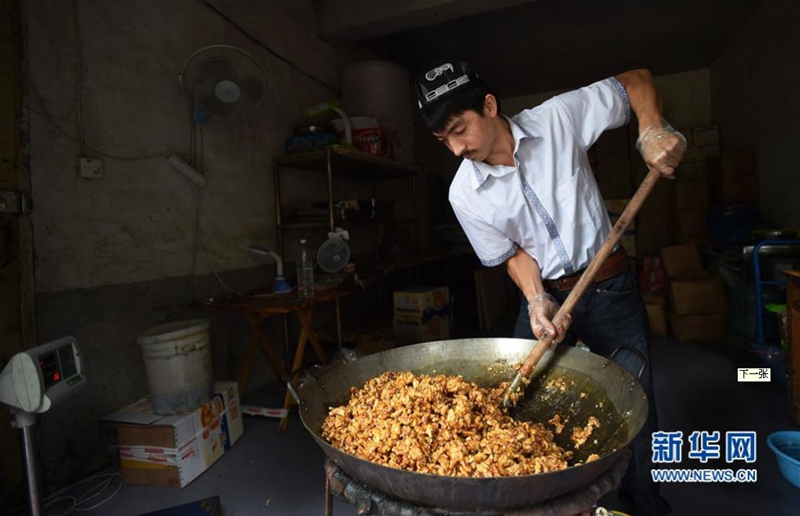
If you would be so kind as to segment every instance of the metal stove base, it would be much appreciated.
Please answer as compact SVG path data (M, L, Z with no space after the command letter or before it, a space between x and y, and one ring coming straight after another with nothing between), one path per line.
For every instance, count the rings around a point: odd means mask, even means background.
M591 514L600 498L618 487L627 469L631 454L630 450L626 449L619 454L618 459L590 485L582 490L567 494L534 507L516 509L509 511L465 512L415 506L410 503L396 499L368 487L356 481L347 475L330 459L326 459L325 465L326 485L326 497L325 516L332 516L332 495L338 495L357 508L357 515L364 516L540 516L568 516Z

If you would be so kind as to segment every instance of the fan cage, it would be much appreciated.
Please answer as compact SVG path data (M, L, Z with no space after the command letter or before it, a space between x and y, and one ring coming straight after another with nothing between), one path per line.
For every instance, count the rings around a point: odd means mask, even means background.
M268 103L271 91L269 77L265 68L252 54L240 48L227 45L212 45L200 49L191 54L184 64L179 78L185 95L194 109L202 108L214 114L227 117L253 119ZM242 91L242 98L233 103L225 103L215 97L213 90L217 83L223 80L233 80Z

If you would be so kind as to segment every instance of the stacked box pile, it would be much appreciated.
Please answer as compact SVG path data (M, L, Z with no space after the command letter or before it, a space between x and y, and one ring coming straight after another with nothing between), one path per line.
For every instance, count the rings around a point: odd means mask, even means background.
M687 141L687 149L675 175L676 181L658 181L637 215L636 244L639 256L656 253L663 247L678 244L691 243L703 248L729 241L728 234L733 231L737 218L743 216L741 211L731 212L725 208L731 205L745 205L757 209L759 201L759 183L756 174L756 156L752 148L727 146L722 148L718 126L708 126L680 129ZM641 182L648 170L643 162L637 161L635 177Z
M709 203L708 160L714 158L719 155L719 134L716 126L708 126L681 131L687 139L687 149L682 163L676 171L675 196L675 206L677 217L676 243L692 243L702 247L706 246L708 242L708 223L707 218Z
M150 398L145 397L102 419L112 422L117 428L123 482L132 485L157 485L183 488L216 462L243 435L243 426L237 382L215 382L213 399L193 411L180 414L164 416L153 414Z
M726 284L718 275L704 269L698 247L694 244L681 244L662 248L661 252L662 260L668 279L667 295L669 310L669 325L672 336L681 341L723 341L727 335L728 302Z
M636 242L636 219L630 221L620 240L620 244L624 247L628 255L631 259L632 264L635 264L638 253ZM619 218L629 203L631 199L606 199L604 202L612 227L616 224Z
M658 253L661 247L676 244L677 220L675 210L675 183L678 181L658 180L640 209L636 218L636 244L638 257ZM636 175L638 185L643 180L648 171L643 161L639 160L636 164L637 170Z
M668 321L666 297L666 274L661 262L660 256L655 254L642 256L641 268L639 272L639 285L647 312L651 334L658 336L668 336Z
M732 232L733 216L725 207L732 205L746 205L757 209L759 202L759 183L756 174L756 160L754 149L747 147L721 147L719 134L716 125L681 131L687 138L688 147L683 161L676 174L675 201L677 213L677 243L694 243L702 247L719 243L723 232L722 240L727 241L727 235Z
M394 339L398 345L403 345L449 339L450 313L449 287L418 286L393 292L394 304L393 327Z
M759 183L756 174L756 157L753 148L740 147L736 148L727 148L718 155L708 160L708 176L710 188L709 192L712 203L717 204L745 204L757 207L759 203Z

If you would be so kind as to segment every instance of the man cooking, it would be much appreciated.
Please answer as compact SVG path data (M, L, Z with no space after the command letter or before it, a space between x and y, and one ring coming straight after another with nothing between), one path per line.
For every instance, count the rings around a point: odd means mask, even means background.
M606 357L623 343L649 358L647 314L625 251L621 246L610 254L570 316L552 319L610 232L611 224L587 157L588 150L604 131L622 126L635 114L639 130L637 146L647 166L670 178L684 155L686 140L663 119L660 99L651 74L646 70L633 70L554 97L541 105L509 117L501 114L499 99L467 63L451 59L427 66L414 82L423 122L455 155L464 158L450 186L449 201L476 254L485 266L505 265L508 273L523 295L514 334L518 338L541 338L548 333L572 346L579 338L595 353ZM620 491L633 503L635 515L667 514L671 510L651 479L651 435L658 427L649 367L640 381L649 399L648 420L632 444L633 456ZM633 352L621 351L614 360L636 377L642 362Z

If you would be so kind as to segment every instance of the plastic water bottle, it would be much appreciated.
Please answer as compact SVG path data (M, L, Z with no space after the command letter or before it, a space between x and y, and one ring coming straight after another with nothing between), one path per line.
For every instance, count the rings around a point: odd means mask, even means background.
M314 261L308 249L306 239L300 239L300 250L297 265L297 282L298 296L302 298L310 298L314 296Z

